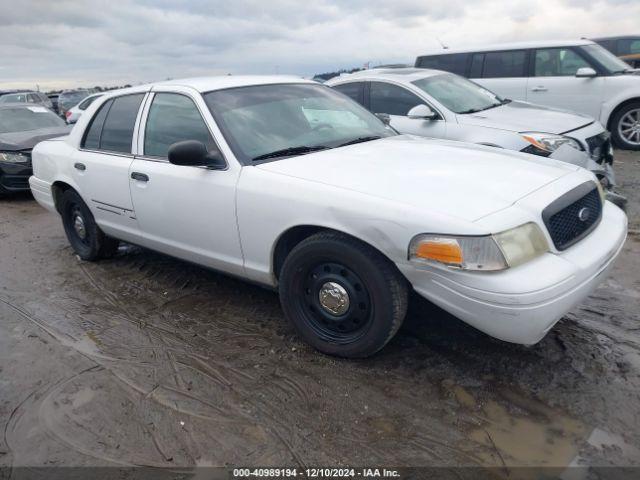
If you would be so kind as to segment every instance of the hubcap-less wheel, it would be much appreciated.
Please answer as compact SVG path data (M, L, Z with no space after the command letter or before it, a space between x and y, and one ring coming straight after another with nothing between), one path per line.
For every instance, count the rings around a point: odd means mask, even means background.
M618 134L627 142L632 145L640 146L640 109L634 109L628 111L620 120L618 126Z
M305 297L300 299L301 308L311 327L317 335L326 340L338 343L349 343L356 340L365 333L371 322L372 314L372 309L368 291L359 276L345 266L337 263L321 263L310 268L303 283Z

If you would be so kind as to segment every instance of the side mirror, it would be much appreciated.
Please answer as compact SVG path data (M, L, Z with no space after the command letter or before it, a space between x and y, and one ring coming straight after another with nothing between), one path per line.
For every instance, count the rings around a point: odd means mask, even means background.
M425 104L421 104L416 106L409 110L408 115L407 113L408 118L413 119L432 120L437 118L437 113L433 111L430 107Z
M224 160L218 152L209 152L203 142L192 140L187 140L172 144L169 148L168 153L168 158L169 162L176 165L189 166L202 166L214 169L223 169L227 166Z
M375 113L375 116L379 118L385 125L390 125L391 119L389 115L385 113Z
M575 76L579 78L590 78L595 77L597 76L597 72L592 68L588 67L582 67L577 70Z

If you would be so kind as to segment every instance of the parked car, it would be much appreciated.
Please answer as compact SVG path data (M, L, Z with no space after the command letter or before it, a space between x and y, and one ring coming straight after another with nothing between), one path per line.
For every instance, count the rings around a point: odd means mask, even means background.
M70 90L64 91L59 95L58 100L58 105L59 113L62 117L66 119L66 112L74 106L81 102L84 99L92 93L88 90L84 89L78 90Z
M9 103L24 103L36 105L41 105L49 109L53 110L53 105L51 101L44 93L33 91L18 91L20 92L10 93L0 96L0 104Z
M106 94L92 103L65 140L40 142L33 151L34 173L29 182L37 202L60 215L68 240L80 258L88 261L115 254L120 239L278 289L284 313L302 337L321 352L347 357L363 357L375 353L393 337L404 318L411 289L488 334L510 342L533 344L540 340L561 316L583 299L603 279L624 244L627 226L625 213L604 199L599 181L586 169L540 157L490 147L399 135L360 105L322 84L296 78L228 76L164 82Z
M98 93L96 94L90 95L83 100L79 103L68 110L65 114L67 124L75 124L84 111L91 105L91 103L102 95L102 93Z
M600 177L607 186L615 184L612 166L613 154L608 133L600 123L587 116L502 98L488 90L458 75L436 70L410 68L406 69L376 69L341 75L328 81L328 85L355 100L376 115L388 115L391 126L401 133L470 142L518 151L566 161L590 170Z
M0 197L11 193L29 190L28 180L32 173L31 166L31 150L40 141L68 134L69 129L62 120L51 111L43 106L20 103L11 104L5 103L0 103Z
M640 36L619 36L615 37L610 37L594 38L592 40L623 60L634 68L640 68Z
M520 100L582 113L598 119L609 130L616 145L624 149L640 150L640 78L630 66L594 42L587 40L577 41L533 42L497 45L480 48L449 50L417 57L416 67L444 70L468 77L505 98Z
M47 95L50 100L52 104L52 110L57 114L59 114L59 110L58 103L59 94L49 94Z

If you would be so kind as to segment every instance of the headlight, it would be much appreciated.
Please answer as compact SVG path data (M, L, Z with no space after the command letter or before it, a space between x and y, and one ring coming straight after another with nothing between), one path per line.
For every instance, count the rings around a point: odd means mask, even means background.
M28 157L22 153L16 152L0 152L0 162L11 163L28 163Z
M509 230L492 235L482 236L458 236L431 234L422 234L413 238L409 247L409 260L419 263L438 263L451 267L465 270L490 271L502 270L522 264L536 257L549 250L547 241L543 233L535 223L531 222Z
M525 132L521 134L523 139L531 144L524 150L528 153L532 153L547 156L556 150L561 146L566 144L577 150L582 151L583 147L579 142L572 138L560 135L535 132Z

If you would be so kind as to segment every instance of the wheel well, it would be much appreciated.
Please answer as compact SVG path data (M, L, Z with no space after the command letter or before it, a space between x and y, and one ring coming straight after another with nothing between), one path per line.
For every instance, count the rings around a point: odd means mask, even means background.
M330 229L322 227L309 225L303 225L299 226L293 227L283 233L279 238L273 252L273 270L277 280L285 260L291 250L302 241L311 236L321 231L330 230Z
M618 112L623 108L629 104L632 103L640 102L640 98L633 98L626 100L621 103L617 106L615 108L611 113L609 116L607 123L607 130L611 132L612 130L612 126L611 124L613 119Z
M62 196L67 190L72 189L71 185L61 181L55 181L52 186L52 193L56 209L60 214L60 205Z

